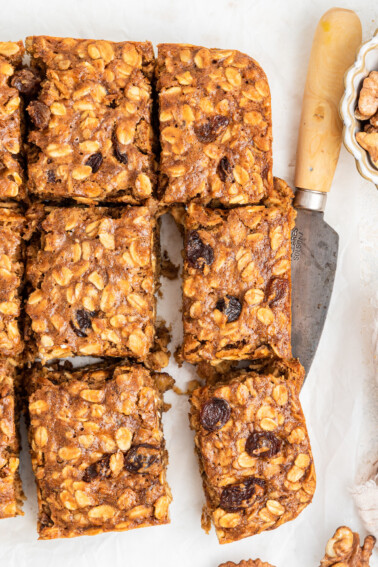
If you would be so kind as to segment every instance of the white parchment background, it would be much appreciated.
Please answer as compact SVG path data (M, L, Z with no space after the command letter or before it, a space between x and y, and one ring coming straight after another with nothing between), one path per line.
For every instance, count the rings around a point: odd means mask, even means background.
M22 462L22 475L27 498L24 517L0 521L0 567L102 567L111 564L117 567L178 567L217 567L220 562L260 557L279 567L316 567L319 563L327 540L339 524L345 524L365 535L347 488L354 482L361 461L378 456L378 392L375 386L371 334L374 309L378 302L378 193L374 186L359 177L352 158L343 148L326 210L326 219L340 235L340 254L334 292L326 325L316 358L302 393L302 402L310 430L318 477L317 491L313 504L304 511L298 519L274 531L220 547L213 532L208 536L200 529L200 516L203 497L187 417L188 407L185 397L167 394L173 408L164 420L170 462L168 475L174 498L171 509L172 523L168 526L62 541L38 542L36 531L36 496L28 458L24 450ZM318 19L331 6L327 0L117 0L0 0L0 40L14 40L36 34L119 40L151 40L155 45L160 42L186 42L214 47L235 48L251 55L259 61L267 73L272 92L275 174L293 183L296 141L302 95L313 33ZM179 282L164 281L160 311L173 326L175 347L181 336ZM362 21L365 39L370 38L377 26L377 4L372 0L353 0L338 4L356 10ZM166 222L163 228L163 248L169 244L175 258L179 258L181 241L172 224ZM169 370L181 387L193 376L193 371L188 365L180 369L172 361ZM378 557L376 552L371 565L378 567Z

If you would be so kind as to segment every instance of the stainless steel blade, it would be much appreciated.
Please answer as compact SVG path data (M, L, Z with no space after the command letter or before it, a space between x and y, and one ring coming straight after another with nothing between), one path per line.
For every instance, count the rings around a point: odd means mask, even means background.
M296 225L292 232L292 341L293 355L298 358L304 367L307 375L314 357L323 329L331 297L336 269L339 237L337 233L325 222L323 213L302 209L297 211Z

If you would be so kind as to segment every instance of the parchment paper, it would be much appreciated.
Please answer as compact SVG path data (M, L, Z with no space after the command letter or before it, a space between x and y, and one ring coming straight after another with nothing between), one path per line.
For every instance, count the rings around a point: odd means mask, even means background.
M170 525L121 533L52 541L36 541L36 493L27 452L23 451L21 472L27 499L24 517L0 521L0 567L103 567L109 565L120 567L177 567L217 567L218 563L258 557L279 567L316 567L322 558L326 541L340 524L345 524L365 535L348 490L354 481L361 462L378 453L377 416L377 388L373 389L374 373L371 337L373 319L372 298L378 287L377 247L378 243L378 191L359 176L352 158L343 148L326 211L326 219L340 235L339 263L331 306L319 349L301 396L310 431L318 478L317 490L313 503L295 521L270 532L232 544L219 546L213 530L209 536L200 529L200 517L203 500L200 478L193 450L193 437L188 426L186 397L168 393L167 400L173 407L163 420L170 459L168 477L174 496ZM318 19L330 6L327 0L123 0L13 0L0 0L0 40L15 40L33 34L41 34L119 40L141 40L182 42L238 49L251 55L261 63L267 73L273 94L274 173L293 183L297 132L303 89L313 33ZM172 351L181 340L181 299L180 282L163 280L163 297L159 302L159 311L174 328ZM339 2L357 11L363 23L365 39L371 37L376 27L374 3L369 0ZM181 239L172 222L166 220L163 226L162 243L176 262L180 259ZM188 364L179 369L172 361L168 369L181 387L194 377L194 370ZM378 567L376 552L371 564Z

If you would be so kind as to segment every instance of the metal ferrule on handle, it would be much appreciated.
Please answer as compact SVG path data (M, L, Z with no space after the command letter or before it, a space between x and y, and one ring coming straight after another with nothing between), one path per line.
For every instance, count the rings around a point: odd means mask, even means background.
M298 209L303 209L320 212L324 212L327 199L327 193L317 191L298 188L296 190L294 201L294 207Z

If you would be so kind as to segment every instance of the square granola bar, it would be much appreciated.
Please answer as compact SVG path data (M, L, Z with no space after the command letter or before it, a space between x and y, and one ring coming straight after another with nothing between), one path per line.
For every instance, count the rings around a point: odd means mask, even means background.
M261 373L246 369L234 371L227 376L227 382L199 388L192 393L190 421L195 433L195 441L207 504L204 509L203 522L204 528L208 530L212 519L220 543L232 542L274 528L294 518L311 502L315 489L315 474L312 455L304 417L298 396L305 372L297 360L273 362Z
M33 291L28 298L26 310L31 320L31 329L37 344L38 353L42 360L77 355L113 356L117 357L130 356L144 361L153 343L155 315L155 276L156 254L155 221L148 207L129 207L118 208L57 208L48 213L42 222L40 235L28 249L27 279Z
M20 95L13 83L15 72L21 67L24 50L22 42L0 42L0 202L12 199L19 200L25 198L24 174L19 159L22 148L22 134L23 126Z
M32 58L32 64L43 75L38 97L29 104L28 109L33 128L29 135L31 147L29 154L29 190L36 198L57 201L68 199L84 202L109 202L140 203L150 197L154 191L156 166L153 151L154 139L151 123L152 101L150 80L152 76L154 62L153 49L151 43L117 42L39 36L26 38L27 50Z
M18 420L15 396L15 382L16 378L15 361L11 359L0 359L0 519L13 517L17 515L23 515L22 509L23 495L19 473L19 441L17 429L16 430Z
M270 92L266 76L259 64L250 57L235 50L221 50L181 44L160 44L157 61L157 88L159 95L159 109L161 152L160 191L164 204L185 203L193 200L206 204L221 204L225 206L257 203L269 194L273 184L272 171L272 133Z
M283 358L289 358L291 354L291 246L290 235L294 220L294 210L289 208L285 210L279 207L249 206L226 210L205 208L192 202L189 206L185 219L185 251L183 293L183 312L184 334L182 353L184 360L193 363L207 361L215 363L221 360L238 360L264 357L274 354Z
M17 356L23 351L24 343L20 332L19 321L21 306L21 299L20 294L23 278L24 270L23 259L24 255L23 236L22 238L25 222L25 218L17 208L11 205L7 206L0 206L0 357Z
M74 371L70 370L35 366L28 381L30 390L29 405L30 420L29 435L33 468L36 478L39 508L38 530L40 539L62 538L124 530L169 523L168 509L171 499L171 493L165 479L167 458L161 423L163 404L161 392L156 387L155 376L142 366L124 363L117 366L93 366Z

